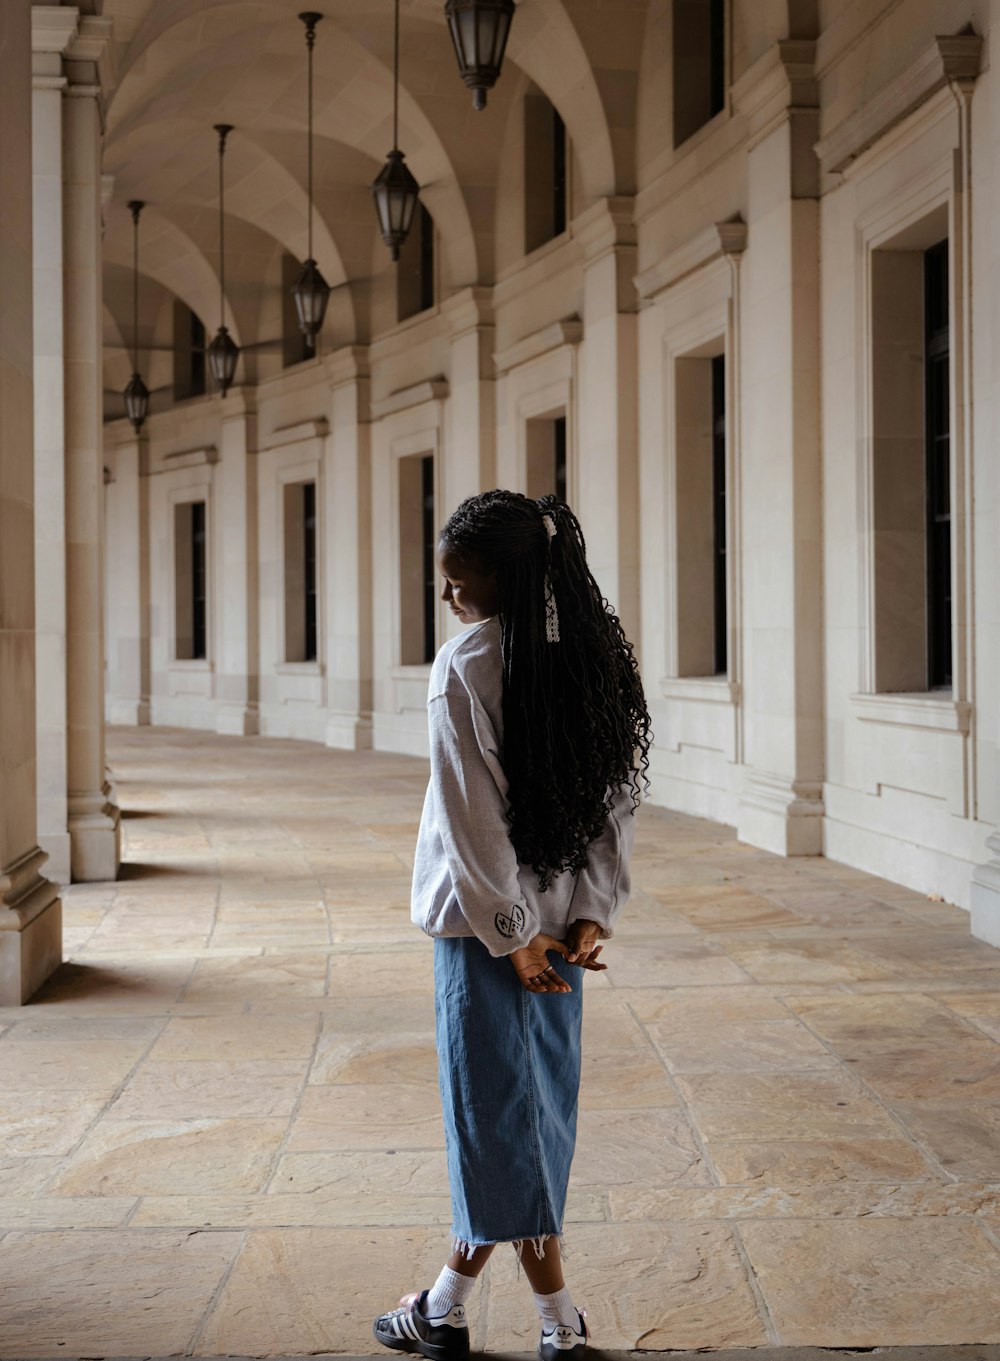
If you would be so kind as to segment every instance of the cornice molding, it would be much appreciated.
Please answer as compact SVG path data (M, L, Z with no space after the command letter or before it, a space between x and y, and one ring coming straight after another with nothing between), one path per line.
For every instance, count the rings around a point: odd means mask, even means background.
M363 345L342 347L328 355L324 360L329 384L333 388L368 379L370 375L369 354L368 347Z
M325 437L329 432L329 420L324 416L318 416L279 427L268 433L259 444L262 451L275 449L312 439Z
M731 91L734 110L745 122L751 148L794 111L816 110L819 106L818 85L815 76L815 40L783 40L775 44L753 63L733 85Z
M634 283L640 302L648 302L683 279L721 257L735 257L741 255L747 244L747 224L739 219L711 224L634 279Z
M446 378L440 376L398 390L381 399L370 403L373 419L379 419L427 402L442 401L449 395L449 384Z
M492 327L494 323L493 288L486 286L470 286L461 290L442 303L441 312L448 322L453 339L474 330Z
M953 36L937 36L914 62L816 143L815 151L824 173L843 173L851 162L947 84L967 92L980 73L984 41L979 34L969 33Z
M561 347L578 345L583 340L584 324L579 317L574 316L558 321L527 336L505 349L494 354L494 359L498 372L503 373Z
M31 14L32 32L32 50L33 54L63 55L77 35L80 22L80 14L78 8L47 5L32 6Z

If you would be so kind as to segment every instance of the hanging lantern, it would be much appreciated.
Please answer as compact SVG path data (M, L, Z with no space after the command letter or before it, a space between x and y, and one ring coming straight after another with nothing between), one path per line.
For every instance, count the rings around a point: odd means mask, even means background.
M240 350L230 335L226 326L222 325L207 348L208 360L214 380L224 396L234 380L240 354Z
M388 154L385 165L372 186L382 236L386 245L390 247L394 261L399 260L400 250L410 231L419 194L419 185L406 165L402 151L395 149Z
M224 155L227 136L233 130L231 125L214 125L218 138L219 182L219 269L220 291L220 326L207 351L210 368L214 379L224 397L234 380L240 354L239 348L230 336L224 323L225 311L225 272L224 223Z
M395 0L393 103L393 149L389 152L384 166L371 186L383 240L390 249L394 261L398 261L401 249L410 231L419 194L419 185L405 163L404 155L398 148L399 30L399 0Z
M140 201L130 201L128 205L132 215L133 225L133 375L123 394L127 417L138 435L148 414L149 392L139 372L138 347L138 289L139 267L139 219L144 203Z
M313 54L316 26L323 16L317 12L304 12L298 16L306 26L308 105L307 160L308 204L308 256L291 290L295 304L300 329L305 336L311 349L315 347L315 337L322 327L331 290L313 257Z
M515 8L514 0L446 0L445 13L463 82L473 91L473 107L479 111L486 107L487 91L492 89L500 75L506 45Z

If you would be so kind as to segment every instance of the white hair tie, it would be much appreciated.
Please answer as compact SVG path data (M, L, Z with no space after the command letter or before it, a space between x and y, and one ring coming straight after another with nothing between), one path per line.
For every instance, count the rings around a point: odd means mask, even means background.
M557 529L554 518L547 513L542 515L542 521L545 527L549 539L554 538L557 533Z

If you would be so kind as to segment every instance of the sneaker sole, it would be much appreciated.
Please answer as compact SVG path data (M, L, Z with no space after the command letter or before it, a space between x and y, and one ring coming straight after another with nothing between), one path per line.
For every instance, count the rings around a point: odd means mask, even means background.
M461 1349L415 1340L400 1338L382 1338L373 1325L373 1336L381 1345L391 1349L424 1356L430 1361L466 1361L470 1354L470 1348L467 1344Z

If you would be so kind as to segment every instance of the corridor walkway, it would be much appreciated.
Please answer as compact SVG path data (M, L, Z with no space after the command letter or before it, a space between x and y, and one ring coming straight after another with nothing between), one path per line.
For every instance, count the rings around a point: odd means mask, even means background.
M65 894L68 961L26 1008L0 1010L0 1357L371 1353L370 1316L437 1271L449 1221L433 1048L431 946L408 925L408 876L426 769L420 760L191 733L133 730L114 734L110 749L125 818L127 868L118 884L75 887ZM724 827L647 808L641 816L636 894L601 977L588 978L583 1109L567 1232L574 1285L601 1347L664 1349L805 1345L856 1346L1000 1342L1000 952L970 938L965 913L827 861L786 862L738 844ZM533 1351L536 1335L530 1295L504 1250L497 1253L472 1310L477 1344L495 1350Z

